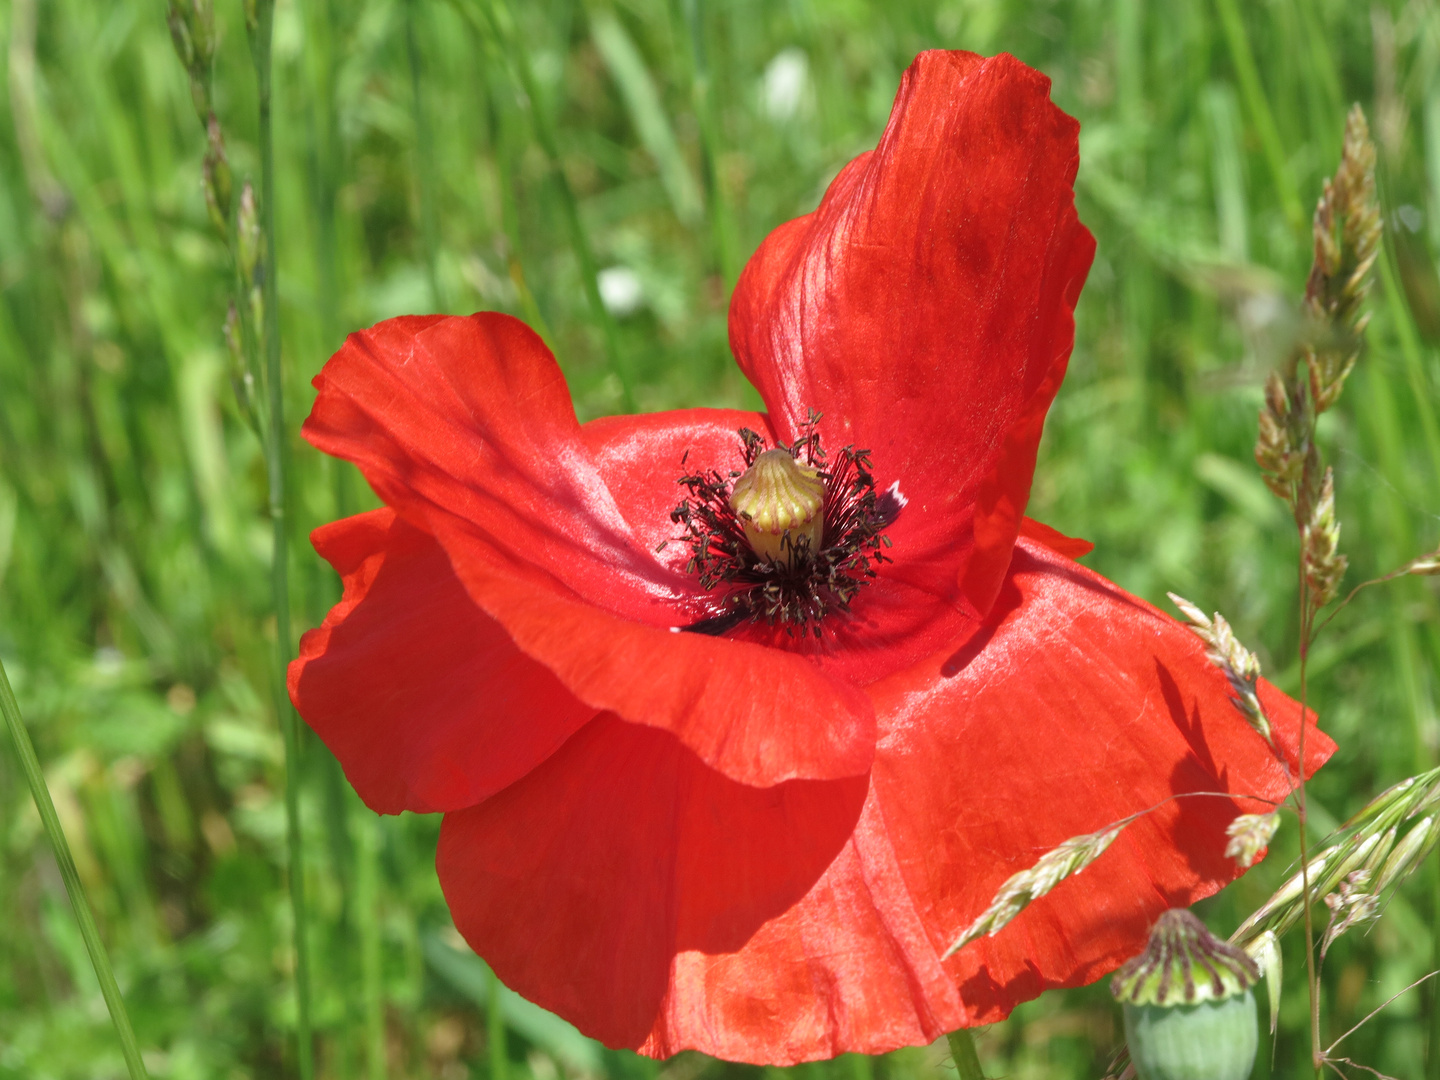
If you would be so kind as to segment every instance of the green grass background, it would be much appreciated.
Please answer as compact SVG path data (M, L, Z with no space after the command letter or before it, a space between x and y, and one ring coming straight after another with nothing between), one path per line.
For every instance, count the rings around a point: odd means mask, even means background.
M1050 75L1058 103L1083 122L1079 212L1099 239L1069 377L1046 427L1031 514L1098 544L1087 563L1154 602L1170 588L1228 614L1283 688L1297 690L1293 529L1249 461L1261 386L1309 264L1308 212L1338 157L1345 106L1360 100L1376 132L1387 231L1368 354L1322 430L1335 459L1351 583L1434 547L1440 535L1440 281L1440 10L1429 0L940 0L538 0L514 4L518 40L501 49L444 0L281 0L275 26L280 298L291 429L309 408L311 377L347 331L402 312L502 309L538 322L567 371L582 419L620 409L629 389L638 408L758 404L727 355L725 305L738 268L772 227L812 208L843 162L876 143L904 66L926 47L1008 51ZM180 1079L290 1076L295 1012L284 868L281 739L269 704L268 529L262 448L237 415L220 330L231 278L225 250L208 224L199 182L203 141L157 0L4 0L0 135L0 653L10 671L155 1076ZM456 944L432 869L438 817L377 818L362 807L321 745L308 735L302 773L321 1076L544 1080L754 1077L759 1071L687 1055L659 1065L602 1049L507 992L496 997L484 966ZM0 751L0 1078L118 1078L122 1059L34 809L10 749ZM1413 579L1365 595L1329 631L1314 656L1312 695L1340 751L1313 786L1321 826L1437 758L1437 591ZM1325 965L1324 1029L1336 1034L1434 964L1440 877L1431 859L1372 933L1341 939ZM1014 1077L1099 1077L1118 1039L1118 1015L1100 986L1048 995L978 1037L991 1075ZM299 627L318 623L339 588L303 539L312 526L375 502L359 477L292 437L293 607ZM237 179L257 174L254 89L238 0L220 0L216 99ZM1421 1076L1434 993L1410 993L1345 1044L1356 1059L1400 1077ZM933 1048L792 1069L806 1080L933 1078L945 1055ZM1266 864L1200 910L1227 931L1278 882L1297 843L1291 820ZM639 280L643 301L608 326L586 302L580 251ZM1275 1075L1299 1075L1304 1046L1303 953L1292 939ZM535 95L517 92L516 63L533 72ZM566 226L573 197L583 235Z

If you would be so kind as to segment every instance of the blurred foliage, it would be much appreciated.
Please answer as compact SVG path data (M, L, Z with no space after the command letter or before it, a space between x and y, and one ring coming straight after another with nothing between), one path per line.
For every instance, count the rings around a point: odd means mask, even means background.
M1440 527L1440 353L1440 13L1429 0L1360 5L1340 0L728 0L530 0L514 3L512 40L488 39L473 0L282 0L275 23L280 288L290 416L305 414L312 376L348 330L401 312L502 308L534 322L557 350L584 418L619 409L629 389L638 408L758 404L727 356L725 303L741 264L770 228L813 207L844 161L875 144L904 66L926 47L1009 51L1052 76L1056 101L1083 122L1079 207L1099 240L1069 377L1046 428L1031 514L1098 545L1088 564L1155 602L1170 588L1227 614L1282 687L1296 691L1294 533L1249 460L1263 376L1287 341L1308 261L1308 212L1338 157L1345 106L1362 101L1378 135L1387 235L1369 352L1322 431L1333 450L1353 583L1434 547ZM293 1068L279 734L269 705L265 493L261 448L236 412L220 331L231 275L198 183L204 146L158 0L10 0L0 5L6 48L0 143L0 643L156 1078L277 1077ZM311 738L302 779L315 925L318 1053L324 1077L605 1077L624 1080L754 1077L758 1071L687 1055L659 1065L604 1050L507 992L496 992L484 964L457 948L431 864L438 818L377 819L358 803L324 749ZM8 749L0 758L0 1079L119 1077L121 1059L33 808ZM1340 750L1312 787L1321 824L1438 758L1435 582L1410 579L1362 595L1315 651L1310 692ZM1440 873L1421 872L1371 935L1342 939L1327 959L1324 1028L1336 1034L1435 963ZM1101 986L1049 994L979 1036L989 1073L1017 1078L1100 1076L1119 1035L1115 1011ZM302 538L314 525L374 503L360 479L293 437L294 618L315 625L339 590ZM220 0L216 100L237 179L256 173L254 89L238 0ZM1410 993L1346 1043L1351 1057L1397 1076L1419 1076L1436 993ZM808 1080L933 1077L945 1055L936 1047L793 1069ZM1296 841L1289 824L1268 861L1201 911L1227 931L1280 880ZM1276 1060L1302 1060L1305 1020L1302 980L1291 975ZM580 268L599 268L599 310ZM1305 966L1292 940L1286 970Z

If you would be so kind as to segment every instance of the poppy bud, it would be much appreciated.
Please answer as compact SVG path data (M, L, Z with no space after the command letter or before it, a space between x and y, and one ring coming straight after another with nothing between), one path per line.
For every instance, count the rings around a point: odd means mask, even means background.
M1123 1004L1125 1032L1131 1058L1140 1080L1244 1080L1250 1076L1259 1043L1253 988L1260 975L1254 961L1242 950L1218 939L1190 911L1176 908L1164 913L1156 922L1145 951L1122 966L1111 981L1112 994Z
M819 549L824 527L823 505L825 485L815 469L800 465L786 449L772 449L760 454L748 470L735 482L729 504L742 521L748 542L759 557L790 566L794 554L803 545L810 553Z

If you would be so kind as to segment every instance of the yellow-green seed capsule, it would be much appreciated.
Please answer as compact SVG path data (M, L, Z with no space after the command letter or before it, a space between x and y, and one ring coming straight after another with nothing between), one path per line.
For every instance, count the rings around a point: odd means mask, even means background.
M824 483L815 469L800 465L786 449L772 449L759 455L752 466L736 481L730 497L730 505L742 521L747 539L755 553L763 559L792 566L795 555L802 550L813 552L819 549L824 529Z
M1111 981L1112 993L1123 1006L1125 1031L1131 1059L1140 1080L1245 1080L1250 1076L1258 1046L1258 1028L1252 987L1259 978L1258 968L1246 953L1213 936L1199 919L1184 909L1173 909L1163 914L1154 926L1145 951L1121 967Z

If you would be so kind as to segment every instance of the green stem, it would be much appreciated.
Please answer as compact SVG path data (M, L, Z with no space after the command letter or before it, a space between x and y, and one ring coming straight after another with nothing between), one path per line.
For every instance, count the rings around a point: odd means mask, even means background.
M1303 530L1299 573L1300 638L1299 645L1300 691L1300 727L1297 752L1297 787L1298 825L1307 970L1307 983L1311 1034L1312 1062L1317 1080L1322 1077L1324 1057L1320 1036L1320 988L1314 948L1314 923L1310 881L1308 875L1309 855L1307 841L1308 809L1306 795L1305 758L1308 697L1308 656L1312 637L1313 617L1310 611L1310 597L1304 571Z
M486 1002L488 1055L489 1061L489 1080L506 1080L508 1059L505 1028L501 1005L501 982L491 970Z
M968 1029L963 1028L949 1033L947 1037L952 1057L957 1069L960 1080L985 1080L973 1039Z
M291 650L288 574L288 531L286 511L285 427L279 319L272 102L271 52L274 0L256 0L251 45L258 86L261 174L260 216L265 242L263 287L264 301L263 341L265 353L269 411L265 445L273 542L271 585L276 618L276 666L273 681L277 716L283 732L285 752L285 806L290 895L294 928L298 1061L301 1080L312 1080L313 1054L310 1012L310 979L302 843L299 816L299 764L301 751L298 722L286 690L286 676Z
M1298 192L1288 170L1282 141L1260 77L1240 10L1235 0L1215 0L1227 45L1246 106L1258 137L1282 207L1292 228L1304 229L1305 215Z
M323 3L324 12L306 26L313 61L311 101L309 111L309 159L312 183L312 210L316 223L317 303L323 350L328 352L338 347L342 332L340 321L340 281L336 228L336 210L340 168L340 140L336 110L336 72L335 55L338 33L334 0Z
M519 211L513 178L515 169L510 117L512 111L503 107L503 96L512 92L508 86L503 85L503 78L495 74L499 51L492 37L484 35L472 23L472 28L481 39L486 59L485 83L489 112L491 145L494 153L501 208L502 227L507 243L507 272L516 290L522 317L553 351L554 340L526 278L522 256Z
M1425 1073L1426 1080L1440 1080L1440 991L1431 986L1429 994L1428 1011L1428 1036L1426 1044ZM1430 967L1435 968L1440 961L1440 868L1431 860L1432 877L1431 888L1432 905L1431 912L1432 955Z
M416 163L418 176L421 232L432 304L437 311L445 309L438 273L438 227L436 216L431 136L423 98L422 65L416 25L418 0L407 0L405 7L405 32L408 64L410 73L412 114L416 143Z
M376 815L362 810L359 819L360 839L357 855L356 892L356 919L358 927L365 1039L366 1080L386 1080L387 1075L382 943L378 909L380 821Z
M67 840L62 829L31 740L22 720L4 665L0 661L0 708L14 743L44 829L49 839L80 930L98 979L103 996L120 1040L123 1054L131 1080L149 1080L123 998L115 978Z
M703 167L703 181L716 261L727 293L734 287L739 271L739 260L735 250L733 228L719 168L720 141L712 94L707 52L705 46L703 0L677 0L681 6L689 48L692 102L696 114Z

